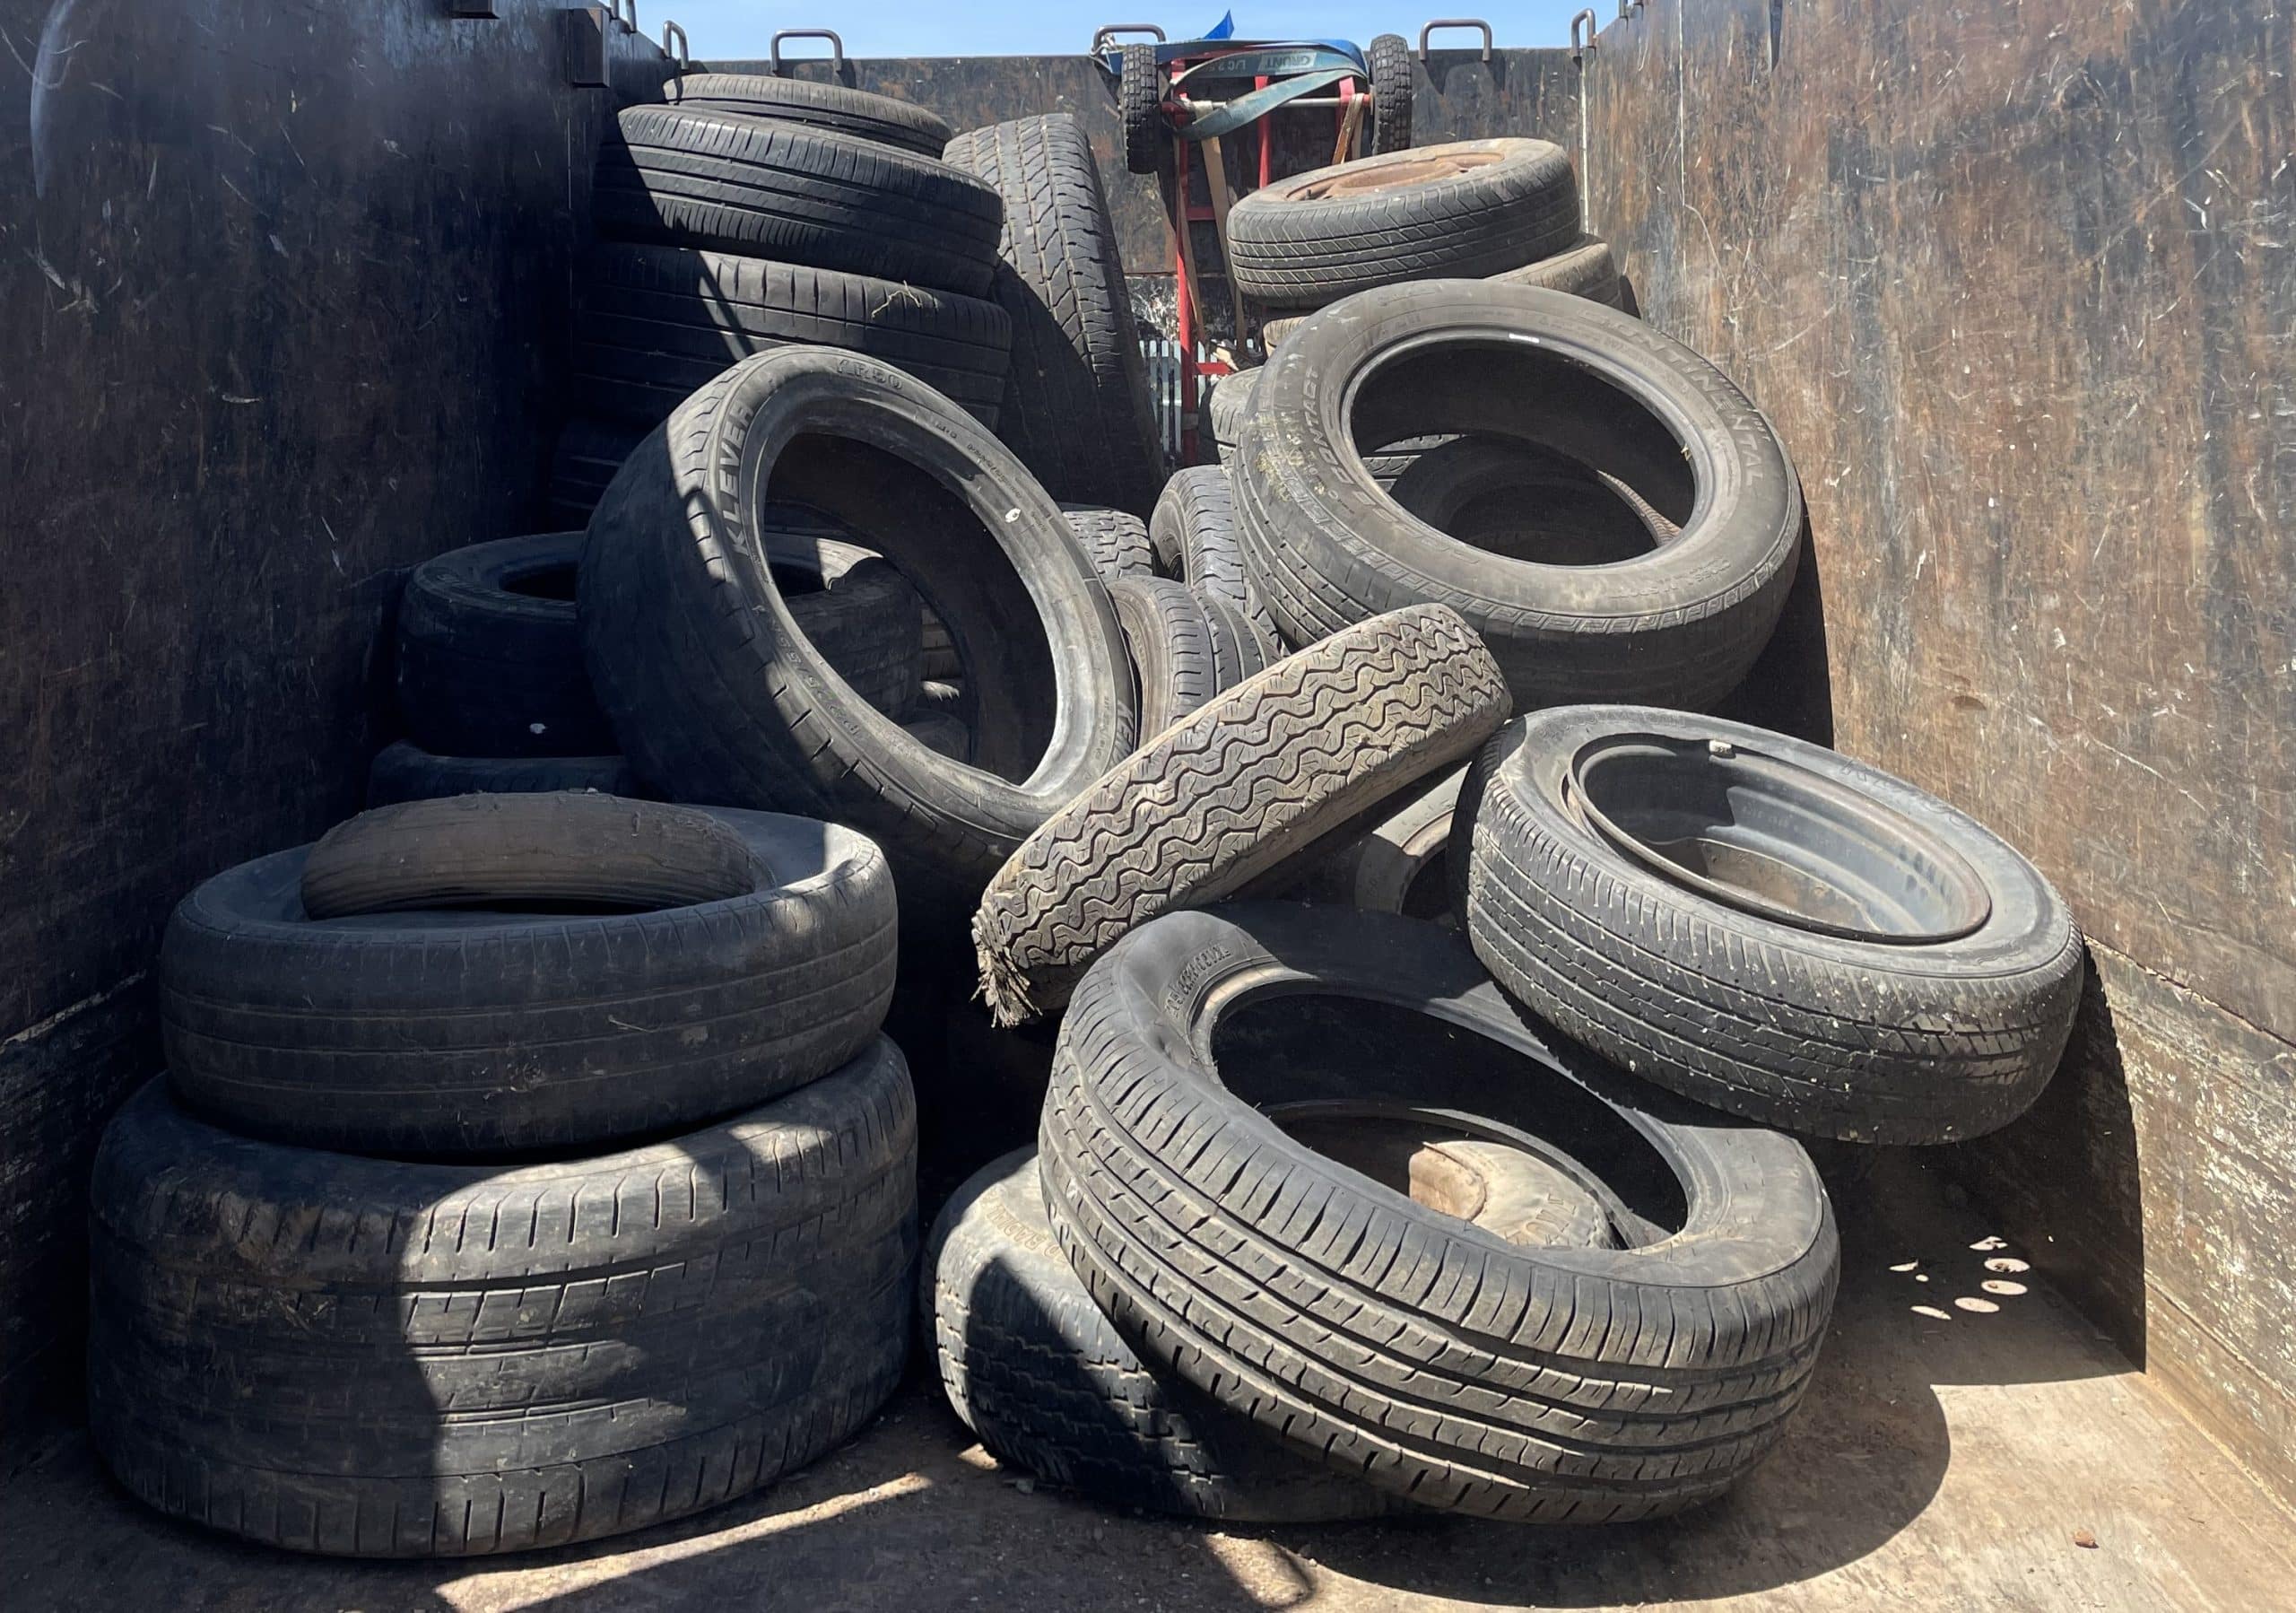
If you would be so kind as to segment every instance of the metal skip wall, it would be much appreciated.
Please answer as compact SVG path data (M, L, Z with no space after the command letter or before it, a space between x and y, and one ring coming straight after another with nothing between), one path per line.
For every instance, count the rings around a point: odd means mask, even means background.
M1790 443L1805 483L1822 586L1836 743L1941 793L2023 846L2067 893L2093 943L2094 971L2067 1063L2034 1115L1949 1160L2042 1262L2254 1469L2296 1493L2296 52L2287 10L2224 0L2144 0L2104 8L2060 0L1652 0L1606 29L1584 62L1591 225L1616 240L1651 321L1711 356L1753 393Z

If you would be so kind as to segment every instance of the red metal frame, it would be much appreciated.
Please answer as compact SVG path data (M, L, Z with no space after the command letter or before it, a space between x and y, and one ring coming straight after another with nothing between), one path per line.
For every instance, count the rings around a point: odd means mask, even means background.
M1199 357L1196 326L1200 311L1196 309L1183 254L1172 266L1177 289L1175 333L1179 353L1182 452L1193 462L1201 449L1196 427L1199 376L1232 374L1233 366L1224 362ZM1214 222L1214 211L1208 199L1201 207L1189 202L1188 181L1190 141L1175 136L1175 203L1180 218L1174 228L1175 252L1182 255L1181 237L1196 223ZM1272 127L1265 114L1255 120L1258 139L1257 187L1265 187L1272 180ZM1344 131L1347 104L1360 91L1354 75L1339 82L1335 135ZM1163 65L1169 81L1188 67L1213 57L1209 52L1205 57L1178 59ZM1255 89L1265 88L1271 80L1264 74L1255 79Z

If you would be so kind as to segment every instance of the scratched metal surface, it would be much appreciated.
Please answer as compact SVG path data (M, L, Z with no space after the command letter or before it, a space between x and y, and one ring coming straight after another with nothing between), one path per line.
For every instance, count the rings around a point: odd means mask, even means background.
M2072 1284L2250 1460L2296 1487L2296 1288L2283 1251L2296 1223L2296 378L2288 345L2296 319L2296 56L2287 9L2220 0L1942 4L1930 0L1656 0L1605 30L1588 65L1589 181L1596 225L1619 242L1648 317L1730 370L1777 420L1804 474L1822 578L1837 743L1935 789L2023 846L2066 891L2101 951L2081 1036L2045 1111L1959 1162Z
M242 858L308 839L354 806L387 701L386 625L405 570L442 548L529 529L552 426L570 249L585 212L588 160L608 92L567 87L552 0L498 0L499 22L449 22L438 0L290 7L245 0L0 0L0 539L7 571L0 598L0 1464L22 1449L33 1402L72 1409L48 1368L67 1359L80 1313L83 1175L96 1130L127 1088L157 1068L145 972L168 909L196 880ZM616 41L623 92L642 91L649 51Z

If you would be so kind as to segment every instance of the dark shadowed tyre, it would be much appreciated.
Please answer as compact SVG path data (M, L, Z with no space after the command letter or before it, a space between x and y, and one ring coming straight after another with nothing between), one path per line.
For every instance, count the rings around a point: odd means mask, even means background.
M1136 174L1156 174L1170 154L1170 132L1161 109L1167 82L1152 47L1145 44L1128 44L1119 48L1118 117L1123 132L1127 171Z
M1013 327L1004 310L992 301L874 277L674 247L605 244L585 259L572 348L573 378L589 410L648 428L665 419L679 402L743 357L777 344L813 344L870 353L917 376L994 428L1010 362Z
M884 558L855 545L807 532L769 528L762 534L770 573L795 626L853 693L875 710L900 721L914 705L924 674L923 605L915 589Z
M1205 603L1187 585L1166 579L1126 579L1110 584L1110 597L1132 660L1139 693L1139 734L1145 741L1221 692L1218 658Z
M583 665L573 597L582 533L562 532L510 538L456 549L418 565L408 579L398 615L397 693L411 737L422 748L443 754L499 757L598 755L616 749L613 733L594 699Z
M592 683L640 774L679 800L769 806L851 824L878 839L905 874L952 887L964 906L1027 833L1131 749L1134 717L1132 673L1107 596L1056 505L985 428L910 377L860 355L792 348L752 357L694 396L625 465L589 526L579 604ZM946 630L962 674L958 717L971 731L977 766L952 763L859 699L797 628L767 565L756 528L756 493L770 476L777 493L827 513L902 573Z
M959 135L949 145L946 161L976 175L1003 197L1002 266L992 293L1012 318L1013 361L997 422L1000 434L1055 498L1101 504L1144 515L1155 498L1163 458L1114 224L1087 139L1074 114L1057 113L1003 123Z
M1372 151L1375 155L1405 151L1412 146L1413 109L1415 74L1410 45L1402 36L1389 33L1374 36L1365 53L1373 93Z
M952 135L948 123L930 109L891 97L848 88L840 84L765 75L704 73L673 78L663 86L667 103L692 109L726 111L809 126L896 146L922 156L937 157Z
M973 297L988 294L1003 207L996 193L974 177L944 164L857 136L727 112L642 105L623 110L599 153L593 205L597 229L603 239L667 243L918 283Z
M2063 898L2024 858L1974 821L1901 780L1829 750L1745 725L1655 709L1564 706L1509 727L1478 759L1461 799L1473 824L1467 885L1468 933L1497 980L1537 1012L1627 1068L1700 1101L1778 1126L1848 1140L1904 1144L1955 1141L1998 1129L2025 1111L2055 1070L2080 996L2083 942Z
M1204 413L1221 466L1228 466L1241 438L1243 423L1248 415L1259 371L1249 369L1206 378L1209 389Z
M1508 698L1495 663L1453 612L1421 606L1366 623L1278 662L1149 740L1032 833L990 883L972 923L984 995L1001 1024L1014 1024L1060 1006L1086 966L1126 931L1166 911L1217 902L1379 801L1467 754L1507 717Z
M857 1433L900 1381L909 1338L916 1242L914 1099L900 1052L881 1037L825 1079L710 1129L603 1157L523 1165L407 1164L291 1147L218 1130L178 1108L158 1079L133 1098L105 1133L93 1184L90 1426L97 1447L124 1487L159 1510L274 1547L357 1556L454 1556L554 1546L613 1535L709 1508L775 1481Z
M1425 789L1385 805L1304 879L1297 893L1305 899L1421 920L1455 929L1461 928L1449 867L1455 811L1466 770L1464 766L1448 772Z
M1041 1128L1039 1169L1057 1237L1092 1296L1143 1355L1333 1468L1427 1505L1521 1521L1598 1522L1671 1513L1718 1495L1770 1448L1800 1399L1822 1344L1839 1257L1828 1199L1805 1155L1789 1138L1709 1113L1544 1039L1492 984L1461 938L1404 919L1282 904L1245 904L1162 918L1120 942L1083 981L1064 1021ZM1605 1234L1592 1242L1511 1242L1442 1210L1401 1170L1336 1155L1283 1117L1399 1105L1424 1125L1536 1155L1602 1206Z
M588 789L621 797L643 793L625 759L618 754L579 757L477 758L438 755L400 740L382 748L370 764L365 801L369 807L475 793L524 794Z
M645 436L644 430L623 422L577 418L568 423L556 443L551 467L547 505L550 519L575 528L585 526L596 503L628 454Z
M1251 583L1289 642L1311 642L1345 623L1422 598L1451 605L1484 637L1523 707L1596 697L1695 707L1713 703L1741 681L1773 630L1796 570L1804 508L1794 471L1770 424L1736 387L1698 355L1620 311L1553 291L1481 282L1445 281L1372 291L1319 314L1290 336L1262 371L1235 478L1238 527ZM1447 432L1510 439L1566 458L1622 484L1679 531L1649 552L1613 564L1572 566L1509 559L1474 547L1412 516L1381 489L1363 458L1391 443Z
M1185 467L1170 478L1149 521L1152 545L1158 552L1178 554L1180 576L1205 598L1221 601L1249 619L1272 643L1278 641L1276 623L1257 599L1247 575L1238 528L1230 470L1219 465Z
M1213 1403L1185 1382L1151 1369L1100 1312L1057 1245L1046 1211L1033 1149L1024 1148L991 1163L962 1186L941 1214L926 1250L919 1296L944 1390L955 1413L998 1460L1107 1504L1241 1522L1297 1522L1374 1516L1396 1510L1386 1493L1331 1472Z
M1293 175L1257 189L1236 203L1229 216L1229 250L1238 289L1278 308L1317 308L1362 291L1402 282L1492 275L1546 257L1576 240L1581 230L1578 190L1568 155L1558 146L1537 139L1501 138L1461 142L1399 152Z
M1575 242L1551 256L1491 277L1498 282L1554 289L1613 307L1622 307L1622 289L1613 254L1606 240L1592 234L1580 236Z
M160 961L161 1025L176 1090L193 1111L253 1135L349 1152L446 1157L578 1147L670 1131L749 1106L816 1077L865 1046L884 1017L895 972L894 898L883 858L864 836L840 826L764 814L692 809L600 795L465 796L381 808L353 819L315 845L265 857L213 877L183 901L169 923Z
M1154 576L1154 560L1144 520L1130 512L1093 504L1063 503L1061 509L1069 527L1104 580L1113 581L1120 578L1146 578Z

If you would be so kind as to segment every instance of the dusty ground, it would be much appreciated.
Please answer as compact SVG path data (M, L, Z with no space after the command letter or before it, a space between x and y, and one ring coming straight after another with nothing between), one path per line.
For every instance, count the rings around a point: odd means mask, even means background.
M1311 1529L1219 1530L1105 1513L1004 1474L966 1436L927 1383L913 1382L862 1439L801 1476L743 1504L599 1547L482 1565L352 1565L247 1548L152 1515L110 1487L83 1442L72 1442L0 1495L0 1607L16 1613L54 1609L334 1609L580 1613L704 1606L757 1609L1147 1609L1597 1608L1667 1603L1773 1609L2261 1609L2289 1606L2296 1570L2296 1523L2160 1398L2110 1346L2021 1272L2018 1257L1911 1168L1894 1168L1843 1199L1846 1271L1842 1302L1815 1391L1782 1450L1725 1503L1686 1519L1600 1532L1541 1530L1446 1520Z

